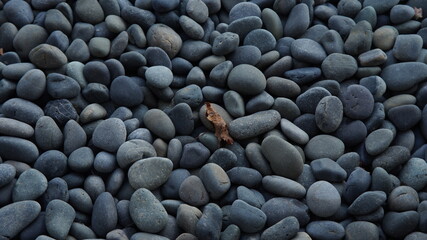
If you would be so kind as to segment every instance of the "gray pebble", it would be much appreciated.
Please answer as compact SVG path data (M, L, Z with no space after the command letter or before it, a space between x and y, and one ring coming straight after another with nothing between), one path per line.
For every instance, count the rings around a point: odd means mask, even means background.
M1 110L5 117L11 118L27 123L34 126L38 119L44 116L43 110L37 105L27 100L19 98L11 98L2 104Z
M1 117L3 118L0 118L0 132L1 134L15 137L24 138L29 138L33 136L34 132L34 131L33 127L23 122L14 119Z
M83 129L77 122L73 120L69 120L65 125L63 130L64 142L64 152L67 156L68 155L75 150L85 145L87 140L87 136Z
M167 87L172 83L173 77L172 71L168 68L163 66L155 66L148 68L145 73L146 81L149 86L161 89Z
M366 215L371 213L375 211L379 208L385 203L387 199L387 195L384 192L380 191L370 191L363 193L358 197L354 200L354 202L350 205L347 212L353 215Z
M286 22L284 29L284 33L285 35L290 37L297 38L301 36L308 28L310 24L309 8L306 4L302 4L300 3L293 7Z
M280 115L277 111L273 110L266 110L242 117L234 120L230 122L229 126L229 130L230 134L233 138L240 139L244 139L253 137L266 132L272 129L279 123L280 119ZM253 127L248 128L249 125Z
M41 97L45 90L46 84L46 77L44 73L40 70L38 69L32 69L25 73L19 81L16 87L16 92L18 97L29 100L35 100Z
M296 199L279 197L273 197L264 204L261 209L267 216L267 226L271 226L283 219L287 217L292 216L296 217L301 226L306 226L310 219L307 205Z
M69 155L68 160L68 167L72 170L78 172L85 172L89 171L92 167L94 160L94 155L91 149L87 147L82 147L75 150Z
M322 63L321 66L323 74L329 79L333 79L340 82L351 77L356 73L357 69L357 61L351 56L346 54L338 53L333 53L328 55Z
M62 146L63 142L63 134L58 126L52 118L48 116L44 116L40 118L39 119L36 124L34 130L35 134L35 138L37 146L43 150L46 150L57 149Z
M194 20L199 23L203 23L207 21L209 16L209 10L207 6L204 1L200 0L189 0L186 5L186 12L190 18L191 17Z
M378 227L374 224L370 222L364 221L354 221L347 225L345 229L346 233L346 238L350 240L358 240L367 239L378 240L379 238L379 231Z
M57 199L50 201L46 208L46 212L45 219L46 229L49 235L57 239L65 239L68 234L72 224L75 218L76 214L75 210L67 203L61 200Z
M21 201L9 204L0 208L0 236L4 236L6 238L13 238L16 236L36 219L39 214L40 214L41 208L40 204L35 201L27 200L25 201Z
M347 174L345 170L336 162L328 158L319 158L321 159L316 159L311 162L310 164L313 174L317 180L325 180L331 182L341 182L347 178Z
M320 217L329 217L335 214L339 209L341 205L341 199L340 195L337 190L333 185L328 182L324 181L317 181L310 186L307 191L306 201L309 208L311 212Z
M330 92L328 92L325 88L319 87L312 87L307 90L303 93L301 94L297 97L295 102L300 110L305 113L315 113L317 105L323 98L327 96L331 96Z
M292 98L299 97L297 96L301 93L301 89L300 87L296 82L289 79L278 77L273 76L268 78L267 81L266 89L268 93L272 94L274 96L288 98Z
M293 57L297 60L304 62L315 64L319 64L323 62L327 55L325 51L322 46L318 43L310 39L305 38L301 38L296 40L292 42L291 47L291 53Z
M183 88L182 88L176 92L173 98L173 100L174 104L185 103L187 103L190 107L194 108L198 106L202 103L203 99L203 96L202 91L200 87L194 84L192 84Z
M291 216L285 218L272 226L264 230L261 236L261 239L264 240L270 239L277 240L281 239L286 240L291 239L295 239L296 238L292 238L296 236L300 226L298 221L295 217Z
M248 33L244 39L243 42L244 45L252 45L258 48L261 52L261 54L263 54L270 51L274 49L276 45L276 40L272 33L264 29L255 29Z
M63 153L59 151L55 150L48 150L40 155L34 164L34 168L41 172L48 180L50 180L56 177L62 177L67 171L67 156Z
M259 29L261 28L263 23L261 19L262 18L260 18L256 16L250 16L242 18L241 18L234 21L230 23L227 29L227 31L232 32L238 34L240 39L244 39L248 33L252 31L252 30Z
M233 52L234 51L238 48L240 39L238 34L230 32L225 32L220 35L214 39L212 46L212 53L219 56L223 56Z
M49 69L58 68L62 66L67 63L67 58L63 52L58 48L54 46L47 44L41 44L31 50L28 57L29 57L30 61L38 67L46 69Z
M316 239L324 239L337 240L342 239L345 235L345 230L343 226L337 222L325 220L321 220L319 221L315 221L311 222L306 226L306 230L308 234L312 237Z
M261 93L265 89L266 85L266 80L264 74L259 70L253 66L246 64L242 64L233 68L230 73L227 80L228 86L231 90L235 90L235 91L244 95L255 95Z
M312 160L322 158L329 158L335 160L339 158L344 152L344 146L343 142L339 139L330 135L318 135L310 139L310 140L305 147L304 151L307 158Z
M391 211L395 211L402 212L412 210L416 210L419 204L419 200L418 193L412 188L408 186L400 186L393 189L393 190L388 197L388 206Z
M14 201L33 200L37 199L39 197L46 191L48 184L46 177L39 171L35 169L29 169L20 174L14 187L12 197Z
M271 168L275 174L292 179L296 179L301 173L303 169L303 160L300 154L296 148L288 142L278 137L274 136L271 136L264 139L261 145L262 152L266 159L269 161ZM284 155L289 156L283 160L282 156Z
M14 178L16 174L16 170L14 166L9 164L0 163L0 187L3 187L11 182Z
M410 233L414 231L417 227L419 219L419 214L415 211L406 211L404 212L390 212L386 213L383 219L382 224L382 229L387 236L392 237L403 238Z
M302 145L306 144L309 140L309 135L293 123L290 121L284 118L282 118L280 123L281 129L284 135L294 142L298 144Z
M94 145L106 151L112 152L116 152L120 146L120 145L124 143L126 139L126 130L123 121L117 118L111 118L101 122L95 129L92 139Z
M253 233L257 232L263 228L266 222L267 218L266 214L259 209L250 205L245 202L241 200L235 200L231 207L230 218L231 222L239 227L241 231L249 233Z
M379 155L373 160L372 165L374 168L377 167L381 167L385 169L385 170L389 172L391 171L402 164L406 163L409 160L410 156L409 150L405 147L399 146L391 146L381 154Z
M368 118L373 113L374 109L374 99L370 91L366 88L360 85L353 84L347 87L341 99L344 107L344 113L346 116L356 120L362 120Z
M218 165L214 163L206 163L200 170L199 175L207 191L212 199L217 199L227 192L231 185L230 179L225 171Z
M93 208L91 220L91 229L99 236L105 236L109 232L115 229L118 221L118 216L115 202L113 196L108 192L104 192L98 196L94 203Z
M135 162L129 169L128 175L129 181L132 187L136 189L141 188L145 188L149 190L153 190L157 188L166 182L172 171L173 166L172 161L166 158L158 157L152 157L150 158L146 158Z
M87 214L91 214L92 212L93 205L92 200L88 194L84 189L80 188L74 188L69 190L69 204L76 210L83 213Z
M332 96L326 96L320 100L316 108L315 115L316 124L320 130L326 133L331 133L338 129L342 121L343 117L343 105L341 101L338 97Z
M365 147L367 152L372 155L377 155L381 153L388 148L391 143L393 139L393 133L391 130L387 129L377 129L369 134L366 139L365 142Z
M102 151L97 154L96 155L93 162L93 167L97 172L102 173L110 173L114 171L117 167L117 163L115 155L112 154L107 152Z
M204 205L208 203L209 201L209 195L200 178L194 175L192 175L188 177L181 183L181 185L179 189L179 195L181 200L191 205L196 207Z
M255 4L251 2L240 2L235 5L230 9L229 16L230 22L232 22L238 19L251 16L261 17L261 10L258 5Z
M262 185L265 190L278 196L285 197L300 199L305 196L306 192L305 188L299 183L290 179L284 177L271 175L273 176L265 176L262 181Z

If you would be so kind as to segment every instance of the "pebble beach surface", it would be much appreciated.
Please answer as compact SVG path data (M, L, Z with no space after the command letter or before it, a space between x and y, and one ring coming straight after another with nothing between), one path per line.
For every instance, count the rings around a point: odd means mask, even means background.
M427 1L420 0L49 0L0 0L0 239L45 240L103 239L114 240L292 240L381 240L385 239L426 240L427 234Z

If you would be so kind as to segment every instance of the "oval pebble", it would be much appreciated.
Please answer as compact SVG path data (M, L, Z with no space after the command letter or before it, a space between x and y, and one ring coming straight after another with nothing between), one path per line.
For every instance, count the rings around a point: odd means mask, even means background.
M72 206L65 202L61 200L56 199L49 202L46 208L46 213L45 217L46 229L50 236L52 236L57 239L65 239L68 234L76 215L76 213Z
M0 208L0 236L7 238L13 238L16 236L36 219L39 215L41 210L41 206L38 202L30 200L21 201L9 204Z
M306 198L308 207L309 207L311 212L320 217L329 217L335 214L338 210L341 205L341 199L340 195L334 186L328 182L324 181L317 181L311 185L308 189Z
M129 182L133 188L137 189L141 188L145 188L149 190L153 190L156 189L167 181L172 171L173 164L172 161L166 158L158 157L150 157L152 158L147 158L137 161L129 168L128 175Z
M240 139L244 139L253 137L266 132L273 129L280 121L280 114L275 110L267 110L265 111L261 111L253 114L238 118L234 120L229 123L229 130L230 134L233 138ZM252 125L252 128L247 128L248 125Z
M101 122L94 130L92 140L94 145L106 151L112 152L116 152L120 146L120 145L124 143L126 139L126 129L123 121L117 118L111 118Z
M330 135L318 135L310 139L310 140L304 148L305 154L307 158L313 160L321 158L329 158L335 160L339 158L344 152L344 146L343 142L339 139Z
M266 79L263 73L253 66L246 64L242 64L237 66L232 69L228 76L227 83L229 88L241 94L246 95L255 95L261 93L265 89L266 85Z

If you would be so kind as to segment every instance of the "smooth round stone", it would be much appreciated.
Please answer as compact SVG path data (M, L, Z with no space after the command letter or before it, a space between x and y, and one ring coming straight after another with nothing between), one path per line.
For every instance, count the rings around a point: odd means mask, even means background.
M339 164L332 160L327 158L322 158L314 160L313 160L310 164L313 174L317 180L325 180L331 182L341 182L347 178L347 174L346 172Z
M210 155L210 153L209 149L205 147L202 143L198 142L192 142L194 143L189 143L184 145L181 158L179 162L180 166L184 168L196 168L202 166L208 159Z
M10 164L0 163L0 188L3 187L9 183L13 180L16 174L16 168Z
M365 20L361 20L363 21L358 22L351 30L349 35L346 40L344 44L344 49L346 53L353 56L357 56L365 52L370 50L372 43L372 34L373 36L372 28L371 24Z
M75 236L78 238L96 238L96 235L93 230L82 223L78 223L76 222L74 223L73 223L69 231L70 235Z
M94 155L91 149L87 147L82 147L75 150L69 155L68 160L68 166L69 166L71 170L78 172L85 172L89 171L92 167L94 160Z
M173 99L174 104L185 103L187 103L190 107L194 108L199 106L202 103L203 99L203 94L201 89L198 85L192 84L191 84L177 91L174 96Z
M341 205L341 199L340 195L337 190L333 185L328 182L324 181L317 181L308 188L306 198L307 204L311 212L317 216L322 217L329 217L333 215L337 212Z
M199 175L209 195L213 199L218 199L228 191L231 185L229 177L225 171L218 165L214 163L206 163L200 170Z
M173 29L166 25L162 24L154 24L148 29L147 34L147 39L149 46L153 46L162 48L168 55L171 58L175 57L180 50L182 45L182 39Z
M129 107L135 106L141 103L144 98L144 96L141 90L137 84L131 78L124 76L119 76L111 82L110 91L110 97L113 102L120 106L124 106Z
M373 35L373 45L377 47L384 51L386 51L392 49L395 43L395 41L399 33L396 28L387 25L381 27L376 30L375 31Z
M301 89L300 87L295 81L284 78L278 77L268 77L267 82L266 89L268 93L274 96L288 98L292 98L299 97L297 96L301 93Z
M106 120L105 120L98 124L93 133L92 138L93 144L97 147L103 150L110 152L116 152L120 146L120 145L124 143L126 139L126 129L123 121L117 118L111 118Z
M48 116L42 116L37 122L34 129L34 133L37 146L43 150L56 149L58 149L63 143L63 135L60 128L58 126L52 118Z
M172 69L172 63L167 54L162 48L158 47L148 47L144 53L144 55L147 60L147 64L153 66L162 66Z
M240 19L246 17L253 16L260 17L261 15L261 10L259 6L251 2L240 2L235 5L230 9L229 14L229 21L232 22L238 19Z
M108 101L110 97L109 90L105 85L98 83L90 83L85 87L83 88L82 93L81 91L83 97L89 102L102 103Z
M43 110L37 105L29 101L19 98L11 98L2 104L2 112L4 115L6 117L18 120L27 123L34 126L38 119L44 115Z
M204 205L208 203L209 201L209 195L200 178L194 175L190 175L192 176L187 177L181 184L179 188L179 196L181 200L191 205L192 206L196 206L196 207Z
M47 179L42 173L35 169L28 169L21 174L15 184L15 186L13 189L12 198L14 202L26 200L32 200L36 199L42 195L46 191L47 187Z
M24 139L20 138L5 136L0 136L0 156L5 160L11 159L25 163L33 163L37 159L39 155L39 151L34 143Z
M172 83L173 77L172 71L168 68L163 66L154 66L148 68L145 73L145 77L148 85L157 88L162 89L167 87Z
M397 129L401 131L405 131L410 129L412 128L420 121L421 117L421 110L415 105L403 105L401 106L393 107L388 111L387 115L391 122L395 125Z
M34 132L34 131L33 127L23 122L14 119L1 117L3 118L0 118L0 132L2 135L6 135L15 137L24 138L29 138L33 136Z
M2 45L5 51L11 51L13 48L13 40L15 36L18 31L17 27L13 24L9 22L6 22L0 26L0 30L1 30L3 34L2 35L0 38L0 42ZM14 55L17 56L16 52Z
M234 167L226 172L230 180L234 185L242 185L248 187L254 187L258 185L261 181L262 179L262 175L256 170L251 168L245 167Z
M13 47L20 57L24 57L27 58L30 51L35 47L40 44L44 43L48 37L48 35L47 31L43 28L37 25L33 24L28 24L19 29L19 30L16 34L13 40ZM28 36L33 36L29 39Z
M302 4L301 3L293 7L289 14L288 18L284 27L284 32L285 36L288 36L293 38L297 38L304 34L305 32L308 28L310 24L310 18L309 9L307 5L306 4Z
M270 109L271 107L274 103L274 99L271 95L264 91L260 94L259 94L248 100L248 101L246 104L246 112L250 114L251 113L255 113L261 111Z
M69 204L76 210L80 212L88 214L92 213L93 204L91 199L87 192L83 189L79 188L74 188L69 190Z
M364 193L363 193L358 197L354 200L354 202L350 205L347 212L353 215L365 215L369 214L373 212L379 208L386 202L387 196L383 191L369 191Z
M388 99L384 101L384 110L387 112L392 108L404 105L412 105L416 103L417 99L413 95L407 94L401 94L388 98Z
M115 168L116 170L117 164L116 158L114 155L107 152L100 151L95 157L93 162L93 166L96 171L100 173L110 173L114 171Z
M13 80L19 80L24 74L30 70L35 69L36 67L34 64L30 63L23 63L19 62L17 63L12 63L3 67L2 68L2 74L5 78Z
M40 70L38 69L32 69L34 70L30 70L23 75L19 81L16 87L16 92L18 97L32 101L37 99L41 97L45 90L46 84L46 77L44 73Z
M356 25L355 21L351 18L344 16L339 15L335 14L337 15L332 15L328 20L328 27L332 30L337 31L342 38L342 39L346 39L348 36L352 28ZM342 45L340 49L344 50L343 42Z
M403 35L403 34L397 36L392 52L393 52L393 56L398 60L403 61L413 61L417 60L423 46L423 40L420 35L414 34L407 34Z
M419 198L417 192L412 188L408 186L400 186L396 188L390 193L390 194L388 198L388 206L391 211L403 212L406 211L412 210L416 210L419 204Z
M351 17L355 17L357 13L361 10L362 6L362 5L359 1L349 0L343 0L345 1L340 1L337 6L338 14L341 15Z
M419 221L419 215L416 211L394 212L391 211L386 213L383 219L382 224L382 229L387 236L392 237L403 238L410 233L411 233L417 228Z
M358 59L361 65L361 66L370 67L378 66L386 62L387 60L387 54L380 49L378 48L371 50L366 52L359 55Z
M383 168L379 167L376 167L372 172L372 179L371 190L374 191L382 191L388 194L391 192L393 186L392 185L392 181L389 174Z
M351 146L355 146L364 141L367 135L367 127L362 121L358 120L353 121L353 120L346 118L344 118L340 126L333 135L341 140L345 145L349 147Z
M204 30L201 25L200 25L195 21L189 17L185 16L187 15L183 15L179 17L179 23L185 34L191 38L192 39L197 40L201 40L203 37L205 33L204 34Z
M331 79L337 80L338 82L342 82L342 81L351 77L357 72L357 61L351 56L346 54L338 53L332 53L325 58L321 65L322 71L326 78Z
M122 168L126 168L130 166L130 165L138 160L145 158L154 157L157 155L155 150L153 146L148 142L144 140L138 139L135 139L127 141L121 145L117 151L116 158L117 156L117 161L118 165Z
M373 155L377 155L381 153L387 149L390 145L394 137L392 131L388 129L379 129L370 133L367 137L365 141L365 147L368 154Z
M196 225L196 236L202 238L206 236L210 236L215 239L219 239L221 232L222 223L222 219L223 215L222 210L217 204L213 203L208 203L203 209L203 213Z
M242 64L233 68L228 76L227 84L230 89L244 95L256 95L260 93L265 89L266 85L266 80L264 74L259 70L253 66L246 64Z
M230 221L239 227L241 231L248 233L254 233L260 231L264 226L266 222L267 218L266 214L259 209L250 205L242 200L235 200L232 205L230 211Z
M90 57L90 53L89 48L86 42L79 38L77 38L72 41L69 46L65 52L67 58L70 62L73 61L84 62L88 61Z
M175 135L175 128L172 121L171 120L167 114L162 111L158 109L149 109L145 114L143 119L144 123L145 126L153 133L163 139L167 140L172 139Z
M104 12L100 4L95 0L80 0L76 2L75 11L77 16L84 22L95 24L99 23L104 20Z
M342 194L342 198L349 204L350 204L360 195L368 190L371 183L371 177L370 173L359 167L357 167L349 176L345 184L344 190Z
M190 135L194 128L194 124L193 115L191 108L188 104L184 103L180 103L176 105L175 105L168 114L175 127L176 133L180 135Z
M88 44L89 50L92 56L95 57L102 58L108 56L108 55L110 52L111 42L108 38L100 37L95 37L91 39Z
M240 39L238 34L230 32L225 32L215 38L212 45L212 53L218 56L223 56L233 52L234 51L238 48Z
M85 145L87 141L87 136L85 132L81 126L75 121L73 120L69 120L64 127L63 131L64 135L64 152L67 156L68 155L73 151Z
M389 89L392 91L403 91L408 89L412 87L416 84L423 80L427 75L427 68L426 64L417 62L406 62L402 63L396 63L388 66L384 68L381 74L381 78L385 81L387 85L387 89ZM403 76L406 80L401 80Z
M300 226L298 221L294 216L290 216L285 218L272 226L264 230L261 236L261 240L272 239L276 240L281 239L296 239L292 237L295 237L297 234Z
M152 157L150 158L146 158L135 162L129 169L128 175L129 181L132 187L136 189L141 188L145 188L149 190L153 190L156 189L164 183L166 182L169 176L172 171L173 165L172 161L166 158L156 157Z
M140 231L152 233L156 233L162 230L166 226L167 220L167 213L165 209L153 194L153 193L146 189L140 188L133 193L130 200L129 207L129 212L132 219Z
M379 238L379 232L378 227L374 224L370 222L364 221L355 221L348 224L345 228L345 235L347 239L352 240L358 240L367 239L378 240Z
M283 75L287 78L293 81L299 85L303 85L309 83L310 83L317 79L321 76L321 69L316 67L302 67L304 68L299 68L290 70L285 72Z
M213 83L216 86L221 87L225 87L228 75L232 69L233 68L233 64L231 60L231 59L232 53L229 58L230 60L231 61L225 61L221 63L220 63L216 66L210 71L209 78Z
M4 13L3 13L5 18L10 22L17 26L19 28L32 23L34 19L34 15L31 9L31 6L25 1L19 0L15 0L17 1L9 1L5 3L3 9Z
M46 208L46 212L45 219L46 229L49 235L57 239L65 239L68 234L76 215L76 213L72 206L65 202L58 199L50 201Z
M280 123L281 129L284 135L294 142L298 144L302 145L306 144L309 140L309 135L293 123L290 121L284 118L282 118Z
M108 15L105 19L106 24L108 29L112 32L115 33L119 33L126 30L126 24L124 20L120 17L115 15Z
M322 99L327 96L331 96L330 92L325 89L326 88L318 87L312 87L314 88L310 88L303 93L297 97L295 102L300 110L302 111L300 112L311 113L315 113L316 108L318 104L321 100Z
M29 54L29 58L32 63L41 68L48 69L58 68L62 66L67 63L67 57L58 47L47 44L41 44L31 50Z
M409 160L410 156L409 150L405 147L399 146L391 146L381 154L379 155L373 160L372 165L374 167L381 167L385 169L385 170L389 172L391 171L402 164L407 162Z
M420 232L415 232L408 234L405 238L405 240L413 240L425 238L427 237L427 234Z
M176 169L171 172L171 173L169 177L166 182L162 185L161 190L162 195L166 198L173 199L179 199L179 188L182 183L186 178L190 176L190 172L188 170L184 169Z
M381 1L368 0L363 2L363 7L370 6L372 6L378 14L383 14L389 11L391 8L399 3L400 2L396 0L388 1L383 0Z
M253 143L251 143L247 145L245 149L245 153L251 165L256 169L263 175L271 175L272 173L272 169L271 171L270 165L267 159L263 156L262 152L261 147L259 144Z
M309 214L309 208L303 203L297 199L280 197L274 197L269 200L265 203L263 205L261 209L267 216L267 226L271 226L275 224L286 217L293 216L297 218L301 226L306 226L310 219Z
M4 236L4 239L10 238L14 238L16 236L28 226L39 216L41 209L40 204L35 201L27 200L25 201L21 201L9 204L0 208L0 236Z
M321 158L329 158L335 160L339 158L344 152L344 146L343 142L339 139L333 136L329 135L318 135L310 139L304 149L305 155L308 159L313 160Z
M399 178L402 183L411 187L417 191L419 191L426 186L427 182L427 178L422 175L422 173L426 170L427 166L426 162L422 159L418 158L411 158L404 166L400 172L399 177Z
M286 197L299 199L305 196L306 192L305 188L300 184L297 182L287 178L279 176L271 175L273 176L265 176L262 180L262 184L263 188L269 192L281 197Z
M343 95L341 100L343 104L344 108L344 113L346 116L355 120L362 120L368 118L372 113L374 109L374 99L370 91L366 88L360 85L353 84L348 87Z
M275 174L288 178L292 179L296 179L302 173L303 167L303 160L298 150L292 145L288 142L279 137L275 136L269 136L262 141L261 148L262 152L266 159L269 161L271 168ZM284 154L288 157L283 158Z
M38 170L49 180L50 180L56 177L61 177L66 173L67 169L67 158L65 154L59 151L55 150L50 150L41 154L36 161L34 165L34 168Z
M343 40L338 32L334 30L327 30L323 35L318 42L321 44L327 54L338 53L344 53L344 44Z
M287 119L291 121L295 120L297 117L301 115L301 113L297 105L291 100L287 98L283 98L279 97L277 98L276 98L272 108L280 113L281 117Z
M276 45L276 40L272 33L264 29L255 29L248 33L244 39L243 44L246 45L252 45L256 47L260 50L262 54L266 53L274 49Z
M110 77L112 74L105 63L96 61L91 61L87 63L86 63L83 68L83 75L86 80L90 83L100 83L104 85L109 86L110 84Z
M62 74L56 73L50 73L49 75L48 73L46 80L47 84L46 85L46 89L49 95L54 98L59 99L65 98L68 99L76 97L79 93L81 89L80 86L77 81L72 78Z
M265 110L267 111L262 111L249 115L232 120L229 124L229 132L232 137L238 139L245 139L249 138L254 137L261 134L273 129L279 124L281 118L279 113L275 110ZM252 126L251 128L247 128L248 124Z
M262 19L256 16L248 16L250 17L246 17L239 19L238 19L230 23L227 29L227 31L232 32L238 34L240 39L244 39L248 33L252 31L252 30L259 29L262 27L263 24Z
M250 189L244 186L241 186L237 187L237 198L255 207L260 208L265 202L265 200L263 196L259 191L252 189Z
M315 221L311 222L306 226L306 230L308 234L312 237L316 239L326 239L335 240L342 239L345 235L345 230L343 226L337 222L325 220L321 220L319 221Z
M292 42L291 47L291 53L293 57L297 60L304 62L315 64L320 64L325 59L327 55L325 51L321 45L315 41L307 38L302 38L296 40Z
M265 8L262 10L261 17L265 25L267 30L272 33L275 38L278 39L282 38L284 29L281 20L280 16L273 10L269 8Z
M374 97L376 99L382 97L383 95L386 91L386 84L384 80L381 77L377 76L368 76L370 77L365 77L360 80L359 84L367 88L371 93Z
M179 164L179 162L182 152L182 143L177 139L173 139L168 143L166 155L173 163L175 169Z
M207 21L209 16L209 10L207 6L204 1L200 0L189 0L186 5L186 8L185 8L187 15L197 22L199 23L203 23Z
M202 212L197 208L186 204L180 204L177 211L176 218L178 226L186 232L191 235L190 233L194 233L195 235L196 227L197 223L201 216L202 216ZM193 239L197 239L195 236L194 238L190 238Z
M91 220L91 228L97 235L101 236L105 236L109 232L115 229L118 221L118 216L115 202L113 196L109 192L105 192L100 194L94 202Z
M326 133L331 133L338 129L342 121L343 117L343 105L341 101L338 97L332 96L326 96L320 100L316 108L315 112L315 116L316 124L320 130Z
M92 104L90 104L85 107L80 114L79 118L79 122L84 123L82 124L98 120L104 118L107 114L107 113L104 107L103 108L100 104L94 103Z
M154 10L158 12L168 12L174 9L179 5L179 1L175 0L171 1L157 0L153 0L152 2L151 0L151 5Z

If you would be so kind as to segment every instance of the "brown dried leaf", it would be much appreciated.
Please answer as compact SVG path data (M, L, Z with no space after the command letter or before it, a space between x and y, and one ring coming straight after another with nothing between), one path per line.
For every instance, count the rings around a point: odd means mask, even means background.
M418 8L414 7L415 13L415 14L414 18L417 19L421 19L423 17L423 13L422 8Z
M3 48L0 48L0 56L4 54L4 52Z
M209 102L205 102L206 108L206 116L209 121L214 125L215 132L215 136L219 139L220 143L222 140L228 144L233 144L234 141L229 134L228 131L227 125L223 118L214 109Z

